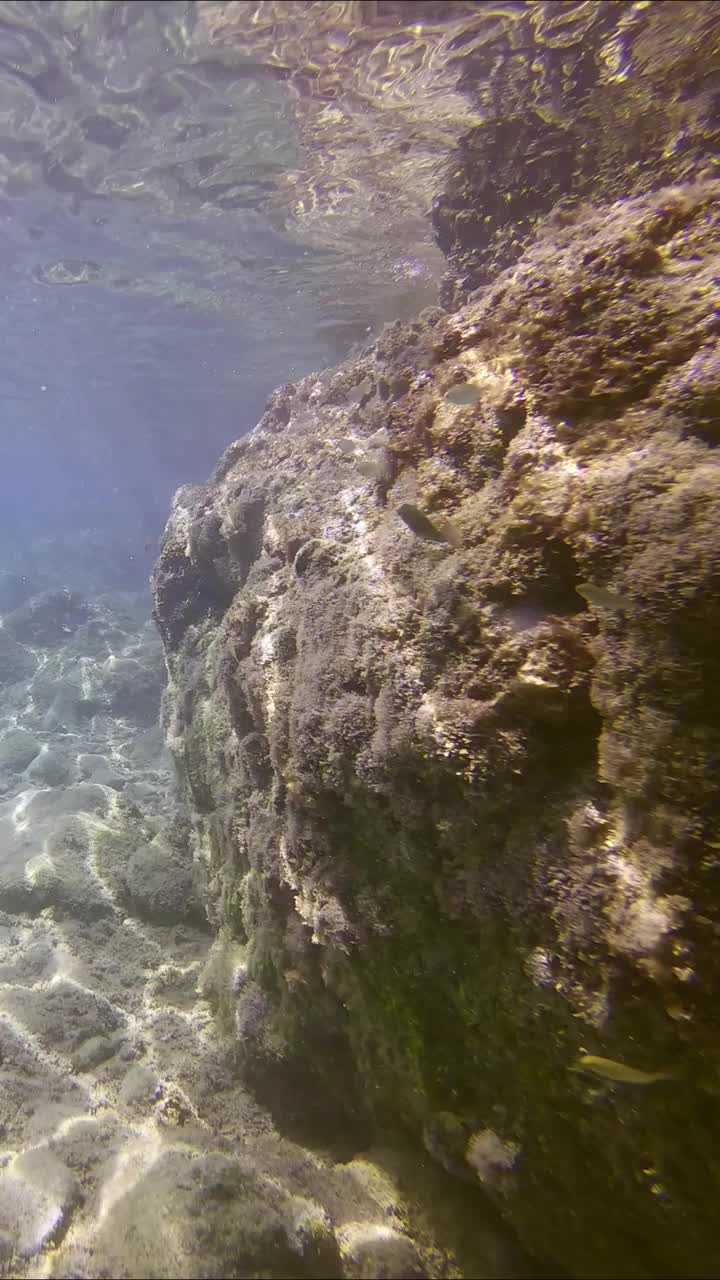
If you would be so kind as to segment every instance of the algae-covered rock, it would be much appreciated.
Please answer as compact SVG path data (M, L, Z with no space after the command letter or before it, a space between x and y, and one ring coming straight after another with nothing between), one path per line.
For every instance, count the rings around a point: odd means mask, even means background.
M400 1125L470 1194L490 1196L527 1248L580 1276L712 1275L717 1261L716 1071L720 1056L714 997L720 972L717 907L720 725L720 464L713 449L718 387L716 290L720 184L704 181L582 211L541 233L515 264L452 316L430 310L415 326L394 325L344 366L281 389L253 434L228 450L208 487L177 494L155 573L155 606L169 673L163 722L193 816L212 925L244 950L245 979L223 1002L254 1081L282 1102L284 1069L344 1122L371 1115L385 1131ZM388 461L381 477L363 475L353 459L380 430ZM624 1064L627 1079L601 1079L574 1069L583 1059ZM453 538L422 536L427 529L453 529ZM359 383L369 388L361 402L346 396ZM468 383L481 394L447 394Z
M161 923L172 923L178 920L201 916L201 910L195 893L192 863L181 849L176 848L157 836L153 841L136 849L130 858L125 875L125 888L123 896L133 910L140 918Z

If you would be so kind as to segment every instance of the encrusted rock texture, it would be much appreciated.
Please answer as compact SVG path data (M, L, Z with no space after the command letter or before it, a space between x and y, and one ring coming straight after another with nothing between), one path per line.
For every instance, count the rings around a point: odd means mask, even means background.
M451 1174L491 1198L527 1248L580 1276L715 1276L720 1246L717 1224L720 1043L718 1032L720 825L717 774L720 745L720 361L717 353L720 184L706 181L577 212L569 225L549 229L493 284L453 314L425 311L416 324L389 326L374 344L339 367L277 390L255 432L230 446L207 486L178 491L155 572L155 607L169 671L164 723L194 817L211 921L228 947L247 945L247 979L217 983L217 1005L262 1093L292 1099L283 1071L296 1070L304 1108L412 1135ZM618 1064L645 1074L628 1082ZM582 1067L584 1054L612 1062Z

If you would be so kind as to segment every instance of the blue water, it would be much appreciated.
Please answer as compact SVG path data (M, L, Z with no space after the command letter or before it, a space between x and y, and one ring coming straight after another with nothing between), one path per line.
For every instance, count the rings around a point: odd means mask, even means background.
M258 62L232 68L205 47L195 6L182 3L68 3L51 1L0 6L0 393L3 463L0 473L0 534L12 540L90 524L132 542L158 537L176 485L204 480L227 442L253 427L273 386L332 362L394 312L397 297L433 297L434 283L421 263L417 280L402 267L376 291L348 284L349 253L296 234L279 194L283 176L299 164L301 151L283 78Z

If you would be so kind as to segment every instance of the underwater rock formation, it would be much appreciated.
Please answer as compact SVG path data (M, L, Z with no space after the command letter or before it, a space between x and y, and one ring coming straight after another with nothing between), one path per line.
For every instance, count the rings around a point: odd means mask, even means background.
M717 275L720 184L705 181L578 212L565 227L548 227L517 263L455 313L425 312L416 324L389 326L372 346L338 368L278 389L254 433L230 446L207 486L178 491L155 572L155 607L169 674L164 723L193 816L219 950L247 945L241 979L233 962L215 983L218 1012L236 1031L249 1075L274 1103L291 1069L303 1083L302 1103L340 1124L358 1117L407 1131L449 1172L492 1199L529 1249L580 1276L710 1276L717 1271L717 1034L720 710L720 503Z

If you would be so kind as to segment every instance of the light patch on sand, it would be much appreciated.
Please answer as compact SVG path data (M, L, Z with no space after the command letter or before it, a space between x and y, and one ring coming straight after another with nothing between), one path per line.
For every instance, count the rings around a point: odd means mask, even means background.
M15 1228L16 1244L21 1255L28 1258L40 1252L61 1224L64 1216L62 1206L55 1202L52 1196L42 1189L35 1187L20 1173L16 1173L12 1168L19 1156L13 1158L10 1164L0 1175L0 1215L7 1221L17 1214L16 1221L10 1224ZM32 1217L17 1210L15 1206L32 1195ZM7 1204L7 1208L1 1203L4 1199Z
M143 1180L160 1159L165 1149L163 1141L153 1126L147 1124L139 1127L134 1137L116 1156L107 1181L101 1191L97 1217L98 1224L104 1223L114 1206Z
M34 788L27 790L20 794L11 812L12 821L16 832L20 833L29 830L30 820L27 814L27 810L31 802L38 793L40 789Z
M90 699L94 690L93 682L90 674L95 668L95 664L93 660L87 657L81 657L79 662L81 691L83 698Z
M74 970L76 970L79 963L71 951L67 946L61 937L53 937L53 955L55 963L55 972L70 979L72 978Z
M103 877L97 863L97 853L95 848L91 846L85 861L86 868L92 877L98 888L102 897L108 902L116 906L115 898L110 887Z
M96 1127L100 1127L100 1122L90 1115L73 1115L64 1118L59 1122L53 1135L38 1146L44 1146L49 1145L51 1141L71 1135L75 1129L88 1125Z
M92 837L98 833L104 834L112 830L112 820L116 817L121 796L113 789L103 786L102 789L109 798L108 812L102 817L91 814L78 814L77 816L85 829L90 835L90 846L84 861L84 865L96 884L102 897L108 902L117 905L114 895L110 886L103 876L97 861L97 851Z

